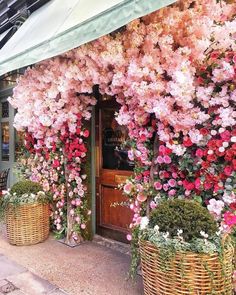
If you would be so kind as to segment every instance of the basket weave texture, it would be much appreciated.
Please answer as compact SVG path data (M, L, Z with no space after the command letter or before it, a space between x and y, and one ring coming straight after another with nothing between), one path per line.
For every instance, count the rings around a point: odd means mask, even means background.
M232 275L233 269L232 260L233 262L234 249L231 245L227 245L227 248L221 258L217 253L211 255L195 253L184 253L178 252L171 258L164 261L157 247L148 241L140 241L140 248L144 286L144 291L145 295L180 295L184 294L189 295L208 295L212 294L227 295L232 295ZM163 268L163 263L166 266Z
M49 217L50 213L48 204L34 203L36 204L27 204L16 206L18 207L9 206L6 213L6 223L7 237L10 244L21 246L24 245L31 245L36 244L43 241L48 238L49 232Z

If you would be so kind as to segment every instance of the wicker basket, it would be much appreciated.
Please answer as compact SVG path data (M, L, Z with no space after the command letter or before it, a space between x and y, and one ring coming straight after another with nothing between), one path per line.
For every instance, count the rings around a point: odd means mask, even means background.
M174 257L165 263L165 268L163 268L163 257L161 257L157 247L148 241L140 241L140 247L145 295L180 295L184 294L189 295L209 295L211 294L226 295L232 294L232 274L233 270L232 263L234 252L234 248L229 245L225 251L223 256L221 259L217 253L212 255L193 253L183 253L177 252Z
M6 215L6 223L7 237L10 244L21 246L19 245L30 245L38 243L43 241L48 238L49 232L49 204L42 204L36 203L34 204L26 204L15 207L9 205Z

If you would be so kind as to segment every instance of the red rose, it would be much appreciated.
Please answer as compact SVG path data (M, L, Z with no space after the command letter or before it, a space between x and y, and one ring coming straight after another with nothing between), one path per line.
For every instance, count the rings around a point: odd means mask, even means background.
M209 133L208 129L204 128L201 128L200 131L201 134L204 135L208 135Z
M81 129L79 128L76 129L76 134L79 135L80 135L81 131Z
M208 155L207 158L208 161L212 162L216 161L217 157L215 154L211 154L213 155Z
M204 151L202 149L198 148L196 151L195 155L200 158L202 158L204 155Z
M209 182L205 181L204 184L204 189L208 190L212 188L213 184Z
M226 166L224 169L224 173L228 176L230 176L232 174L233 170L231 166Z
M53 168L58 168L60 165L60 161L56 159L54 159L53 164L52 163Z
M231 135L230 131L226 130L224 132L220 133L220 138L221 136L222 140L227 141L229 141L231 137Z
M148 177L150 175L150 171L146 170L148 171L145 171L142 173L144 177Z
M233 150L229 149L228 149L225 154L225 160L230 161L233 159L234 154Z
M205 161L204 160L201 164L202 167L206 169L209 168L210 164L209 162Z
M231 209L235 211L236 211L236 203L231 203L230 206Z
M191 147L193 144L189 137L183 141L183 145L186 147Z

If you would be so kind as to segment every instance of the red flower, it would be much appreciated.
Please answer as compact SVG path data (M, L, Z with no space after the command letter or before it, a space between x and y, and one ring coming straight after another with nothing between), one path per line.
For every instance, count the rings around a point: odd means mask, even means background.
M207 169L208 167L209 169L210 163L206 161L205 161L204 160L201 164L203 168Z
M201 134L204 135L208 135L209 133L208 129L204 128L201 128L200 131Z
M196 153L195 153L197 157L202 158L204 155L204 151L202 149L198 148L196 151Z
M235 212L236 210L236 203L235 202L230 204L230 209L234 210Z
M186 147L191 147L193 144L189 137L183 141L183 145Z
M228 176L230 176L232 174L233 170L231 166L226 166L224 169L224 173Z
M212 186L212 183L205 181L204 184L204 189L208 190L212 188L213 184Z
M90 133L89 134L89 129L88 131L87 129L83 131L83 135L86 139L88 137Z
M210 155L208 155L207 158L208 161L211 162L215 162L217 160L217 156L214 154ZM209 167L209 166L208 165L208 167Z
M201 186L201 182L200 178L197 178L194 183L195 184L195 188L198 190L199 190Z
M60 167L60 161L56 159L54 159L53 164L52 163L53 168L57 168Z
M226 130L224 132L220 133L220 138L221 136L222 140L227 141L229 141L231 137L231 135L230 131Z

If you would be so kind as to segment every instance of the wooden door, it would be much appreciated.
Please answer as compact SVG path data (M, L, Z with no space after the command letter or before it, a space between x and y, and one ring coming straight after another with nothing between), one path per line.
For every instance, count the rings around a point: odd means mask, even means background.
M118 110L118 104L112 99L99 101L96 113L96 146L97 164L96 193L96 208L97 217L96 219L97 233L103 236L127 243L126 236L128 232L128 227L132 218L132 214L127 205L127 199L123 196L121 191L118 189L118 185L126 180L132 173L133 167L133 163L128 160L127 150L126 150L120 146L127 138L128 132L126 126L119 126L115 119L115 114Z

